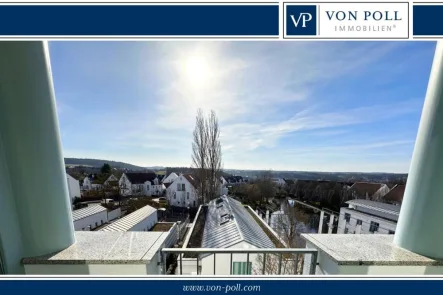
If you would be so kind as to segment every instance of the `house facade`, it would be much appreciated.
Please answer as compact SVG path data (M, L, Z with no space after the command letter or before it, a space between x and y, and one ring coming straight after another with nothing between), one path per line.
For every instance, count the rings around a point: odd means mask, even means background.
M167 177L165 177L162 182L164 184L168 183L171 183L179 176L175 173L174 172L170 173Z
M81 198L80 186L79 181L70 175L68 174L66 174L67 180L68 189L71 205L75 197Z
M141 196L145 196L162 195L165 190L165 186L160 182L156 174L152 172L127 172L123 173L119 181L120 192L122 196L136 195Z
M360 199L347 201L348 207L340 208L340 213L337 234L394 234L396 229L399 214L400 210L400 206L373 201Z
M272 178L271 180L274 185L278 187L282 187L286 185L286 183L284 179L282 178Z
M87 176L83 179L83 182L82 189L87 191L94 190L99 190L103 189L103 184L98 182L97 179L96 175L92 174Z
M114 183L114 182L118 182L119 179L115 176L112 174L105 180L104 185L107 186L105 185L110 185Z
M190 207L194 208L200 206L200 199L198 195L198 183L197 179L193 176L189 174L181 174L170 184L166 190L166 197L170 206L183 207L183 208Z

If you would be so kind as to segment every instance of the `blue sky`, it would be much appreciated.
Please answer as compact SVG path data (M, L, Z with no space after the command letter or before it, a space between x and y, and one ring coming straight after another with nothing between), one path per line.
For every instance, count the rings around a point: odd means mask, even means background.
M435 46L435 42L163 42L50 42L51 63L64 153L66 157L109 159L144 166L190 166L192 131L197 108L214 109L220 120L224 168L323 171L407 172L409 165L424 99Z

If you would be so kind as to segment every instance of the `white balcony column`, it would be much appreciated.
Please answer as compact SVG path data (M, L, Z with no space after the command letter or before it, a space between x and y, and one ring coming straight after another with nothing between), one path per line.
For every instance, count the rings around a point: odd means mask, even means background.
M443 233L441 229L443 222L443 117L443 43L438 41L435 53L417 136L410 166L408 178L395 236L394 243L403 248L421 255L437 259L443 259Z
M320 234L322 234L323 224L324 215L324 211L322 210L320 213L319 225L318 232Z
M332 214L330 214L328 229L328 234L332 234L333 229L334 215Z
M7 175L9 184L8 195L0 195L0 203L4 205L3 200L14 199L14 204L7 203L9 210L15 210L15 218L8 221L18 224L20 228L21 240L15 238L15 229L0 232L0 241L5 241L13 237L17 248L23 248L23 256L36 256L62 250L73 244L74 240L74 233L70 201L68 193L67 182L62 151L48 52L47 43L39 41L27 42L0 42L0 136L3 148L0 152L6 165L0 165L0 175ZM3 248L3 255L7 257L9 253Z

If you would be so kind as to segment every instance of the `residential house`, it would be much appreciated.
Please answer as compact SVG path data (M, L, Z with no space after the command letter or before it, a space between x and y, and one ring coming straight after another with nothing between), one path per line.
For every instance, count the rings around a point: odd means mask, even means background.
M356 182L349 188L351 189L353 198L358 199L365 199L375 201L381 201L384 196L389 192L389 187L385 184L381 183L361 182Z
M103 185L104 184L105 186L110 185L112 185L116 183L114 182L118 182L119 179L112 174L104 181Z
M394 234L395 232L400 210L400 206L362 199L357 199L346 202L349 205L340 209L340 213L337 234Z
M162 183L164 184L168 183L172 183L178 176L176 173L172 172L173 173L170 173L167 177L163 179Z
M219 182L220 190L220 196L227 195L228 195L228 182L223 178L225 177L220 177L219 181L220 183Z
M79 181L70 175L68 174L66 174L67 179L68 191L70 199L71 205L73 202L73 201L76 197L81 198L80 186Z
M230 184L240 184L245 182L245 181L242 176L230 176L226 178L226 181Z
M90 174L84 178L83 183L82 189L87 191L92 190L99 190L103 189L103 182L99 180L96 174Z
M286 185L286 183L284 179L282 178L272 178L271 180L273 184L277 186L278 187L282 187Z
M168 201L169 205L186 208L186 207L190 207L194 208L200 206L200 199L198 193L198 189L199 185L198 181L196 177L190 174L180 174L168 187L166 190L166 197Z
M122 196L137 195L143 196L162 195L165 188L158 179L156 174L153 172L124 172L119 181L120 192Z
M91 205L82 209L74 210L72 213L73 221L75 230L88 230L86 231L92 230L108 222L107 209L100 205Z
M147 205L129 214L106 226L100 229L99 231L149 231L158 221L157 209L154 208L148 205Z

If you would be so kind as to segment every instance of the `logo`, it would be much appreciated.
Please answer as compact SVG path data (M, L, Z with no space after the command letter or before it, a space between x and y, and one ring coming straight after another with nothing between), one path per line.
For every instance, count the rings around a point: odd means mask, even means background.
M306 36L308 35L315 36L317 33L317 9L316 5L286 5L286 35L302 35Z

